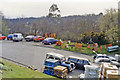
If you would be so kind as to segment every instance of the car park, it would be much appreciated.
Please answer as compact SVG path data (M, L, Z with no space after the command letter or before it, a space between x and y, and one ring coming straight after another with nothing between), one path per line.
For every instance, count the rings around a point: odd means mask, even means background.
M18 41L22 41L23 39L23 37L21 33L14 33L13 36L13 42Z
M76 68L83 69L84 71L84 68L85 70L84 65L90 65L91 64L89 60L85 58L82 58L73 56L69 56L68 58L68 62L69 61L75 64Z
M0 34L0 40L5 40L6 36L2 36L2 34Z
M99 58L107 58L111 61L115 61L117 60L113 57L108 56L105 54L98 54L94 56L93 59L94 60L98 59Z
M53 44L57 44L55 43L59 41L53 38L47 38L41 42L44 44L48 44L50 45Z
M29 35L25 37L25 40L28 41L33 41L34 35Z
M13 36L13 34L9 34L7 37L7 40L12 40Z
M45 38L41 36L37 36L33 37L33 39L34 42L39 42L44 40Z
M44 60L49 59L58 60L61 66L63 66L67 67L68 71L70 72L74 70L75 68L75 64L71 62L67 62L65 57L62 55L57 53L51 52L52 53L47 53L46 55L46 59Z
M103 62L110 63L111 62L110 59L106 58L99 58L94 61L94 62L98 64L101 64Z

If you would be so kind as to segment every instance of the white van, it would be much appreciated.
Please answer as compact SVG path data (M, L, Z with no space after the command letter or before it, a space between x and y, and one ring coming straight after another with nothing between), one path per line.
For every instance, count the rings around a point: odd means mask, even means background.
M13 36L13 42L16 41L22 41L23 39L23 37L21 33L14 33Z

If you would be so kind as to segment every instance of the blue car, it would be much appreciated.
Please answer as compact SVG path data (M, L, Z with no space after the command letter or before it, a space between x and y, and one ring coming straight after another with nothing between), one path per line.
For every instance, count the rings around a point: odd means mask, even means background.
M57 41L59 41L53 38L47 38L42 41L43 44L47 44L51 45L52 44L56 44Z
M13 34L10 34L7 36L7 40L12 40Z

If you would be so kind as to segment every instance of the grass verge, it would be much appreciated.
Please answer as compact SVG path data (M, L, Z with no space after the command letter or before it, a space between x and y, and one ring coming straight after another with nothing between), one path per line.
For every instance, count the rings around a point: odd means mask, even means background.
M57 80L61 80L57 78L55 78L55 77L44 74L41 72L34 71L30 69L25 68L17 65L10 62L4 61L2 59L2 61L5 65L6 66L12 70L2 70L3 72L2 78L49 78L49 80L54 80L52 79Z

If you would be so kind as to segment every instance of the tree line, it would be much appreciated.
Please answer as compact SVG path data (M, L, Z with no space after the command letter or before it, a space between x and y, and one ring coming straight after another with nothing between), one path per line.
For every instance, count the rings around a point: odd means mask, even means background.
M9 33L20 32L24 34L25 36L29 34L39 35L43 35L46 33L56 33L56 37L59 39L66 40L72 40L72 41L88 43L91 38L92 38L94 42L96 42L100 44L112 43L114 44L119 43L119 38L120 38L119 34L118 19L118 10L114 9L107 9L105 13L106 14L99 13L101 14L96 15L96 14L78 15L67 16L65 17L61 17L59 8L54 4L50 7L49 12L49 13L46 17L34 18L25 18L7 19L3 18L3 26L5 30L3 30L3 33L6 35L5 33ZM58 11L58 14L55 12Z

